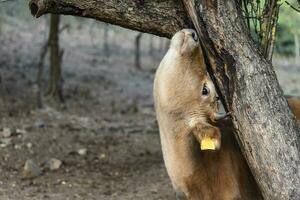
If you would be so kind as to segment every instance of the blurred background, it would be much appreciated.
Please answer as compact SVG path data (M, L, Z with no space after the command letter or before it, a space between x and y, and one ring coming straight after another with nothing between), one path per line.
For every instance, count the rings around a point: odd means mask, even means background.
M31 16L26 1L16 0L14 1L0 1L0 146L0 199L121 199L174 199L174 195L163 165L158 132L153 105L152 92L152 84L156 68L170 45L168 39L126 29L90 19L68 16L60 16L60 22L53 16L47 15L36 19ZM300 96L300 25L300 14L284 4L280 12L273 60L273 64L281 86L286 95ZM50 28L53 32L49 40Z

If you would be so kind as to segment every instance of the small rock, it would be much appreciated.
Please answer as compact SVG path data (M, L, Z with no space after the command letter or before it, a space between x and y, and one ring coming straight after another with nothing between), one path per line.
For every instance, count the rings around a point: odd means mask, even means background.
M155 188L153 188L149 191L152 191L150 192L154 194L158 193L158 190Z
M47 163L47 167L52 171L56 170L60 168L62 164L62 161L55 158L50 159Z
M99 158L102 160L106 158L106 154L103 153L99 155Z
M25 179L29 179L37 177L41 175L42 173L42 172L40 168L33 160L30 159L26 161L23 169L22 176Z
M45 126L45 124L43 120L38 119L35 123L34 126L38 128L41 128Z
M22 149L22 145L20 144L15 144L14 147L14 149L19 150L17 149Z
M86 148L82 148L78 150L77 153L82 156L86 155L87 153L87 149Z
M2 138L4 139L0 139L0 147L3 148L4 148L11 144L12 139L10 138Z
M3 130L0 134L1 137L6 138L11 137L13 133L11 129L9 128L3 128Z
M28 149L31 149L33 145L32 143L27 143L26 146Z
M154 109L151 107L146 107L142 109L141 112L146 115L152 115L154 113Z
M0 133L0 137L5 138L7 138L15 136L20 136L25 133L26 133L26 131L22 129L8 128L3 128L3 129Z
M26 134L26 130L24 129L16 129L16 134L21 135Z

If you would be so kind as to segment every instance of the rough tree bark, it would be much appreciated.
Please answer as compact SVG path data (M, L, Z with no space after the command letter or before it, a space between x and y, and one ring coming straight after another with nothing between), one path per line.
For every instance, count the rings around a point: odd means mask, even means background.
M129 0L88 0L84 1L76 0L29 0L29 4L31 12L34 16L38 17L46 13L67 14L92 18L109 23L117 25L135 30L154 34L167 37L171 37L176 31L184 27L188 27L190 24L181 2L178 0L163 0L165 1L157 0L148 1L140 0L135 1Z
M284 97L271 64L263 57L248 34L244 26L239 6L235 0L217 1L204 0L184 1L184 6L178 0L154 1L142 1L118 0L101 1L89 0L85 1L71 0L31 0L29 4L33 15L38 16L47 13L69 14L93 18L125 27L162 36L170 37L178 30L190 26L189 15L195 26L208 59L210 74L214 76L214 80L221 94L223 102L231 113L241 147L256 180L260 187L265 199L291 199L296 200L300 199L300 190L299 129Z
M263 12L261 23L261 28L259 38L260 36L261 41L261 45L262 51L265 56L268 60L272 60L273 51L274 47L275 40L275 36L279 14L279 9L281 4L276 0L266 0L265 2L265 6Z

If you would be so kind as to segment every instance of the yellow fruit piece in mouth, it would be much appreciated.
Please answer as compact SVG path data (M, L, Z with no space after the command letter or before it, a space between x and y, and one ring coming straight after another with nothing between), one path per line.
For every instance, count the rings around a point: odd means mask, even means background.
M210 138L203 138L201 141L201 150L215 150L215 145L212 139Z

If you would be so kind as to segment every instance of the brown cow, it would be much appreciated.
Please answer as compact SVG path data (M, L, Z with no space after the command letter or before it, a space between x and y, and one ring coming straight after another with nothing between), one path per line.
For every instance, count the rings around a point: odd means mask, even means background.
M261 195L251 173L241 152L234 136L233 127L230 120L222 120L217 123L213 123L217 117L218 110L216 93L213 85L206 71L202 52L198 44L197 35L194 30L184 29L173 36L170 47L160 64L155 77L153 95L154 93L155 106L160 133L163 154L165 165L173 186L179 199L198 200L233 200L238 199L249 200L262 199ZM201 142L204 137L208 137L213 141L216 148L221 150L209 151L201 151L200 146ZM293 99L292 104L299 108L298 115L300 114L300 99L297 105Z

